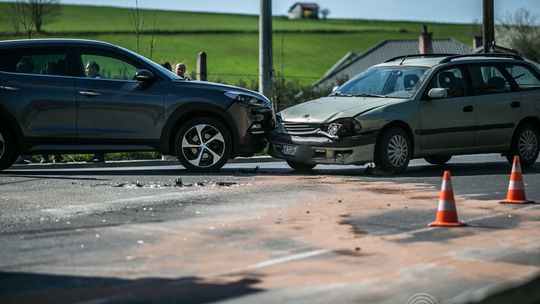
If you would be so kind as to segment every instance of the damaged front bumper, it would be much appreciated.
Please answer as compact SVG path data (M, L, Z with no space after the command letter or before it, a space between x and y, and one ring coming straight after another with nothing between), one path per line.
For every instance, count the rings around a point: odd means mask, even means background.
M340 164L344 165L349 164L362 165L373 161L376 139L379 132L373 132L366 134L360 135L334 140L321 136L296 136L275 131L271 131L268 135L269 143L268 153L273 157L300 162L312 164Z

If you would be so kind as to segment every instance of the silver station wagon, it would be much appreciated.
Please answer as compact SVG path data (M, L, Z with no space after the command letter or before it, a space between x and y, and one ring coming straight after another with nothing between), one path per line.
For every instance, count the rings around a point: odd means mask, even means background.
M390 173L400 173L406 169L411 158L423 158L430 163L440 165L449 161L453 155L485 153L502 153L510 162L514 155L519 155L523 166L529 166L535 163L539 153L540 107L540 72L534 64L515 54L493 54L443 55L429 54L397 57L372 67L348 81L329 96L303 103L284 110L278 114L279 127L269 134L270 143L269 154L275 157L285 159L291 167L297 170L309 170L318 164L350 164L361 165L372 162L383 171Z

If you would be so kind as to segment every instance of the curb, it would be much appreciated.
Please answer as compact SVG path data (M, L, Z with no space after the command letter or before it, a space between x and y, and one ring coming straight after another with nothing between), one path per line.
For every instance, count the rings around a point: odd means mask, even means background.
M10 168L15 169L20 169L24 168L31 169L54 169L99 168L124 167L137 167L160 166L169 166L180 165L179 160L163 160L154 159L150 160L133 160L111 161L107 161L104 163L71 162L65 163L52 163L42 164L38 163L24 164L15 164ZM238 157L227 162L228 164L239 163L255 163L278 162L283 160L274 158L270 156L255 156L253 157Z

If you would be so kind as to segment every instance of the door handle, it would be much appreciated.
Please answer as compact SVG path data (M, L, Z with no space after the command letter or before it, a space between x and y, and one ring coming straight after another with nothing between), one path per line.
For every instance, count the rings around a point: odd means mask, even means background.
M9 91L19 91L20 89L16 87L6 86L0 85L0 90Z
M464 107L463 108L463 112L472 112L474 108L472 107L474 106L469 105Z
M510 104L511 108L518 108L520 107L520 103L519 101L515 101Z
M101 96L102 94L98 92L94 91L86 91L82 90L84 91L79 91L79 94L84 95L90 97L97 96Z

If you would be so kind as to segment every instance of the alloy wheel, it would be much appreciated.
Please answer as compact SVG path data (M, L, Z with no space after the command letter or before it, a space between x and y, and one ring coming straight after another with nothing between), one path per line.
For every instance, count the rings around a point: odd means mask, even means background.
M536 135L533 131L528 129L521 133L518 144L519 154L524 160L529 160L535 157L537 152L538 146L538 139Z
M391 164L395 167L401 167L407 162L408 158L408 147L406 138L401 135L394 135L389 141L387 151L388 158Z
M192 165L200 168L204 168L212 166L219 162L224 156L226 145L224 137L218 129L211 125L207 124L199 124L190 128L183 136L181 146L183 155Z

